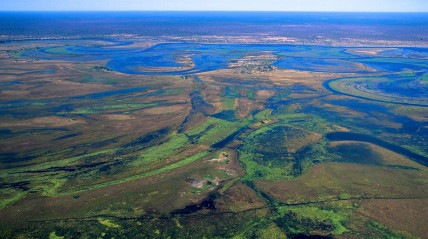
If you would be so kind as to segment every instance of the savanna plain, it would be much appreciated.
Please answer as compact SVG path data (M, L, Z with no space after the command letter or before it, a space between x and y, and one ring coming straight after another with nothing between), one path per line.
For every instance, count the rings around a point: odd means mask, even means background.
M428 16L404 15L409 22L403 23L395 20L403 15L364 15L370 20L364 21L357 14L284 14L257 13L244 15L225 13L131 13L126 17L112 13L96 18L88 12L77 17L90 25L69 27L70 16L66 14L27 15L40 24L30 30L21 26L25 14L14 16L2 12L0 21L14 21L13 31L3 26L0 47L0 238L428 238L428 58ZM138 15L144 22L135 26ZM56 28L59 22L68 29Z

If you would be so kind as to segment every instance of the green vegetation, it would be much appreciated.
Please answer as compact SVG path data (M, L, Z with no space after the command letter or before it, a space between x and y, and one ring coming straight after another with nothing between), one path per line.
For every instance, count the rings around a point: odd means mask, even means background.
M177 154L180 150L183 150L183 147L188 143L188 139L184 134L180 134L175 133L170 136L168 141L159 145L153 146L144 150L140 154L139 159L133 163L133 166L137 166L146 165L146 164L154 161L158 161Z
M78 59L82 53L75 50L97 46L96 53L102 54L100 40L58 41L53 46L39 41L30 42L28 50L15 46L3 52L8 56L0 59L3 74L0 125L0 219L0 238L303 238L312 236L330 238L418 238L426 235L424 211L420 209L426 204L428 176L426 167L420 164L428 154L427 97L426 59L409 57L401 51L419 51L415 49L383 49L280 45L223 45L162 44L138 53L133 46L121 45L119 51L145 55L167 64L171 59L189 63L192 58L215 53L217 58L227 57L228 69L199 70L196 61L192 71L182 70L178 76L166 71L163 76L150 73L162 71L162 66L151 72L148 66L140 74L118 73L109 58L120 57L113 52L102 61L86 61L92 54L81 56L84 60L74 62L35 60L44 55L54 54L57 60L63 55ZM24 65L9 57L12 52L17 58L29 54ZM352 140L333 137L346 132L357 137ZM275 63L285 59L291 62L284 70ZM410 161L412 153L420 155L421 161ZM403 153L393 151L394 145L408 150ZM384 145L373 143L377 138L386 141ZM420 51L416 56L424 56L425 51Z
M201 152L201 153L193 155L193 156L182 160L178 162L164 167L156 170L151 171L148 173L140 175L141 177L145 177L150 176L164 172L180 167L188 164L200 159L208 154L208 152ZM136 179L138 177L137 175ZM131 178L130 180L132 180Z
M120 80L112 78L96 78L88 77L81 82L83 83L101 83L105 84L114 85L118 84Z
M68 194L80 192L113 185L131 181L142 178L148 177L169 171L179 167L181 167L188 164L193 162L207 155L208 155L209 152L201 152L185 159L179 161L179 162L175 163L156 169L152 170L148 172L135 175L117 180L110 181L105 183L102 183L87 187L77 191L72 192L68 192L65 194Z
M240 159L245 165L246 176L245 177L249 179L261 178L268 179L280 179L289 178L292 176L293 164L293 159L285 146L286 142L285 127L272 125L258 129L247 136L244 140L244 145L241 151Z
M147 104L143 103L141 104L121 104L105 105L96 107L86 108L76 109L69 113L68 114L80 115L85 114L85 115L90 114L99 114L102 112L106 113L111 110L111 111L120 110L125 110L123 109L129 110L142 109L146 108L155 107L159 105L156 103L151 103Z
M11 56L14 58L19 58L17 59L24 57L21 55L27 51L27 49L22 49L20 50L16 50L11 52L12 54Z
M234 109L235 102L235 98L233 98L225 97L222 105L224 110L229 110Z
M271 180L290 179L300 175L317 163L333 159L326 149L327 141L320 141L314 134L304 130L287 125L276 123L258 129L248 134L243 140L244 144L240 151L240 159L244 164L246 174L245 179L264 179Z
M212 117L210 117L205 121L201 124L193 128L186 132L186 133L193 143L197 143L211 146L213 144L223 139L234 132L241 127L246 126L250 121L246 120L235 122L230 121Z
M425 73L420 77L421 81L426 82L428 82L428 73Z
M285 230L294 234L304 233L308 233L312 228L318 228L328 233L330 232L336 235L340 235L345 233L349 231L343 224L349 218L345 211L337 212L331 210L321 209L317 207L311 206L300 206L298 207L279 207L278 210L281 215L277 220L278 224L282 225L282 227L286 227ZM296 220L299 222L294 221L292 220Z
M393 232L389 229L377 222L373 221L368 221L367 224L368 227L375 230L382 238L401 239L407 238L406 237Z
M121 227L117 224L111 221L110 219L98 218L98 222L103 225L109 228L118 228Z
M257 234L258 238L268 239L286 239L287 237L286 235L276 224L272 223L273 224L269 224L269 226L265 228L259 230Z
M51 232L49 235L49 239L64 239L64 236L58 236L55 231Z
M2 195L0 203L0 209L4 208L22 199L26 194L27 193L18 190L6 189L8 190L3 189L2 191Z

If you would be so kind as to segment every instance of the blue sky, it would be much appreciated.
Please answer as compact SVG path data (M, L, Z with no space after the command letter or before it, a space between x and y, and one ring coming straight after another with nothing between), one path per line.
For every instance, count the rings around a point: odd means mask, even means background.
M31 11L49 10L50 11L92 11L96 10L103 11L127 11L131 10L135 11L142 10L189 10L193 11L197 10L220 11L335 11L378 12L428 12L428 0L0 0L0 11L18 10Z

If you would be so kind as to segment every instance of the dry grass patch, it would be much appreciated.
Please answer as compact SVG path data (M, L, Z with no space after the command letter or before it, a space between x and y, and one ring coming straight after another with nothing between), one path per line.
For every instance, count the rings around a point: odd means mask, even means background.
M245 98L237 98L235 102L237 103L238 107L238 113L240 118L244 118L248 116L256 107L257 106L252 100Z
M44 117L40 117L27 120L18 121L0 122L0 127L15 127L19 126L32 127L58 127L67 126L85 123L85 121L81 119L71 118L52 116L48 116Z
M256 93L256 100L265 101L275 95L275 92L271 90L258 90Z
M323 73L311 72L306 71L290 70L276 70L271 73L270 80L277 84L287 86L291 86L297 84L301 84L309 87L317 91L325 90L322 84L325 80L341 77L345 75L351 75L349 74Z
M428 175L426 170L415 171L376 166L361 165L350 163L323 163L315 166L306 173L294 180L286 181L255 181L256 186L271 195L276 199L283 202L296 203L339 199L343 195L350 198L425 198L428 194Z
M359 204L358 213L359 213L380 223L396 230L421 238L425 238L428 234L427 222L428 208L428 199L414 199L392 200L366 200L357 203Z
M169 114L173 114L185 112L189 109L189 106L187 105L174 105L170 106L164 106L146 109L142 111L143 114L156 115Z
M322 138L322 135L314 132L307 131L303 131L301 135L296 135L296 137L294 137L288 138L285 144L289 153L295 153L300 149L301 149L306 146L317 142Z
M103 117L108 120L124 121L129 120L135 119L135 117L131 115L119 114L107 114L102 116Z
M237 212L262 207L266 205L265 201L256 194L256 192L246 185L240 182L237 182L231 187L222 194L219 199L216 200L216 205L219 211L230 211Z
M355 141L337 141L329 143L331 147L336 147L342 145L363 145L368 146L370 150L382 156L382 164L386 165L390 165L405 166L410 167L424 171L425 169L423 166L415 162L410 160L404 156L384 148L371 143Z

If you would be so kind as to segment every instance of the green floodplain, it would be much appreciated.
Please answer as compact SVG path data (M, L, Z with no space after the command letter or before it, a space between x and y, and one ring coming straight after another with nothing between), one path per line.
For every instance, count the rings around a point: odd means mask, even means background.
M256 44L192 44L137 41L124 43L99 40L45 41L14 42L1 45L0 146L0 238L426 238L428 198L428 52L425 48L373 47L335 47Z

